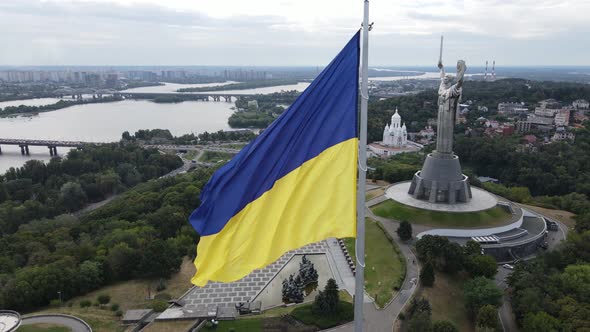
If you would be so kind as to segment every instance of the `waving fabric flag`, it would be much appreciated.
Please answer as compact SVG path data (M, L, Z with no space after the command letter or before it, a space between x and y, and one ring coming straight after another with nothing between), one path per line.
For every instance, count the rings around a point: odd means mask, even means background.
M273 262L286 252L331 237L354 237L356 233L356 199L358 143L357 123L359 51L359 34L358 32L338 55L284 113L261 134L214 174L202 191L200 207L190 215L190 222L200 235L195 263L197 271L191 282L198 286L204 286L210 281L228 282L238 280L255 270Z

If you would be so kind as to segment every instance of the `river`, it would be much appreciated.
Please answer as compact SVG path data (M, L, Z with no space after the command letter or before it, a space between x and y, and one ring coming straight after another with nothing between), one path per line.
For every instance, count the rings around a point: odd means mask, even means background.
M233 103L219 102L188 101L181 103L155 103L144 100L126 100L118 102L77 105L55 111L40 113L38 115L0 118L0 138L15 138L88 141L93 142L103 142L118 141L124 131L134 132L139 129L154 129L158 128L169 129L173 135L230 129L226 121L232 113ZM19 166L30 159L50 160L47 147L30 147L30 156L22 156L19 147L3 145L0 157L0 174L10 167ZM143 87L126 90L127 92L173 93L180 88L214 86L235 83L230 81L223 83L195 84L182 84L166 83L161 86ZM287 90L303 91L310 83L301 82L297 84L241 90L216 91L215 93L242 94L265 94ZM0 107L24 105L43 105L58 102L58 98L41 98L0 103ZM58 148L58 154L62 155L69 150L65 148ZM380 78L370 80L403 79L403 77ZM424 78L433 75L426 73Z
M160 104L142 100L127 100L111 103L78 105L50 112L41 113L35 116L25 116L6 118L0 118L0 137L5 138L47 139L62 140L75 140L95 142L118 141L124 131L134 132L140 129L148 129L163 128L168 129L175 135L230 129L227 123L227 119L232 113L232 103L218 102L189 101L175 104ZM19 146L3 145L0 157L0 172L4 172L8 167L19 166L29 159L49 160L50 156L46 147L30 147L31 156L21 156ZM58 154L68 152L67 148L58 148Z

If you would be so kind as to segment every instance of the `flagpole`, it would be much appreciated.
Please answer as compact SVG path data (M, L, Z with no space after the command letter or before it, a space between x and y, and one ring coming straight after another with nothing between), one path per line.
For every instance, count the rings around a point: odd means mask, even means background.
M369 0L364 0L364 14L362 30L361 69L361 101L360 122L359 145L359 153L358 162L359 166L357 191L357 223L356 246L356 273L355 286L354 309L354 320L355 332L363 332L364 275L365 259L365 197L366 175L366 157L367 123L368 91L368 62Z

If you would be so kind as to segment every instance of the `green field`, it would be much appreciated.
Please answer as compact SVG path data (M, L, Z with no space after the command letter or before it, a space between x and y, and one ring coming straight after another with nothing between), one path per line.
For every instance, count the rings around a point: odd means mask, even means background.
M401 253L397 247L388 237L375 221L367 218L366 227L366 243L365 252L366 256L365 269L365 289L367 293L375 299L378 306L382 307L391 300L395 292L402 284L405 277L405 261ZM344 240L347 249L356 262L354 238L348 238Z
M22 326L18 328L17 332L71 332L71 329L67 327L63 326L59 326L54 324L32 324L30 325L22 325Z
M391 200L387 200L371 208L374 214L381 217L397 220L405 220L412 223L438 227L460 227L464 228L490 226L505 224L511 219L512 215L500 207L495 207L484 211L460 213L433 211L419 209L407 206Z

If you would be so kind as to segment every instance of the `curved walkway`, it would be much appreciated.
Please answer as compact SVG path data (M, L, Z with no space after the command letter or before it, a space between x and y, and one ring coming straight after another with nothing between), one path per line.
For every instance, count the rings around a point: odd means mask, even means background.
M417 288L417 283L419 275L419 264L417 259L411 250L408 244L400 240L396 233L399 223L392 220L376 216L372 212L369 207L377 204L387 199L385 196L380 196L371 200L366 203L366 217L376 220L391 237L399 248L406 260L406 275L402 286L391 302L384 309L377 309L374 303L365 303L363 312L364 316L364 331L369 332L383 332L392 331L393 325L399 314L412 297ZM346 332L355 330L352 322L332 329L328 331Z
M66 326L72 330L72 332L92 332L92 328L88 324L82 320L76 317L67 315L59 314L41 314L39 315L24 317L23 316L21 325L42 324L53 324Z

